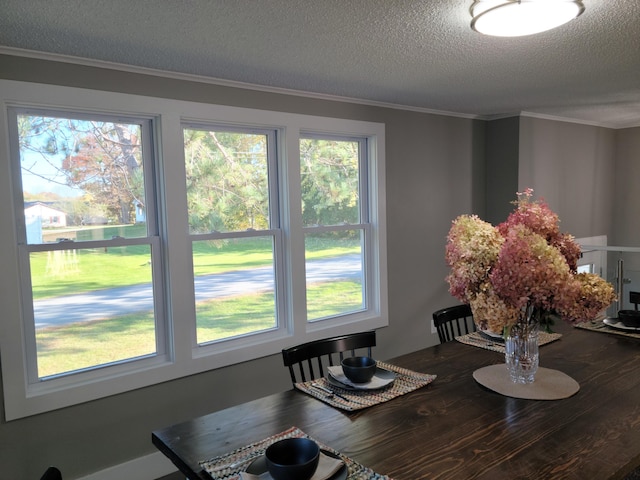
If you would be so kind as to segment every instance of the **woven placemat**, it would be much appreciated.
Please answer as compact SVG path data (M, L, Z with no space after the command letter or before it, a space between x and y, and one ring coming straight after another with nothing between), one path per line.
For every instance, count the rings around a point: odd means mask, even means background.
M640 332L631 331L616 329L608 326L601 320L593 320L576 324L575 327L592 331L617 335L634 338L640 338Z
M482 385L502 395L517 398L537 400L556 400L570 397L579 391L579 384L572 378L560 371L539 367L533 383L527 384L519 384L512 382L505 364L498 364L477 369L473 374L474 379Z
M262 440L240 448L222 456L217 456L207 460L199 462L200 466L215 480L240 480L240 473L246 469L253 461L263 455L267 447L277 441L287 438L297 438L302 437L309 438L317 443L323 451L324 450L340 458L345 464L348 470L347 480L393 480L389 477L378 473L330 447L312 438L297 427L294 426L286 430Z
M330 382L325 378L296 383L294 387L330 405L343 410L352 411L363 409L388 401L430 384L437 377L436 375L420 373L378 361L377 367L395 372L396 377L392 384L381 389L375 390L355 390L351 388L342 388ZM336 393L328 393L322 388L331 390Z
M465 344L505 354L504 341L497 340L493 341L483 336L478 332L475 332L454 338L458 341ZM557 333L539 332L538 346L542 346L557 340L561 338L563 334Z

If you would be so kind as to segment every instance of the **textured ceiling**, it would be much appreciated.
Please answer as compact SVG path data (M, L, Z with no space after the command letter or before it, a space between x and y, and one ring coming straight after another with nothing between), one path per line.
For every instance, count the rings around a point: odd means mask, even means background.
M585 14L560 28L537 35L515 38L487 37L470 30L469 0L47 0L0 0L0 53L24 53L17 48L247 83L270 88L281 88L485 118L530 112L614 127L640 126L640 0L584 0Z

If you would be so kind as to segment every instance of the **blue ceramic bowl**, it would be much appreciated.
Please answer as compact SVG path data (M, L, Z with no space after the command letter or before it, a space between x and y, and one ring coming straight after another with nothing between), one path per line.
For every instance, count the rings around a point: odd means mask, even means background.
M341 363L343 371L346 377L354 383L364 383L369 382L376 372L377 369L376 362L373 358L365 356L357 356L353 357L348 357L343 359Z
M318 466L320 450L318 445L312 440L305 438L288 438L274 443L267 448L265 452L266 467L274 480L309 480L315 472Z

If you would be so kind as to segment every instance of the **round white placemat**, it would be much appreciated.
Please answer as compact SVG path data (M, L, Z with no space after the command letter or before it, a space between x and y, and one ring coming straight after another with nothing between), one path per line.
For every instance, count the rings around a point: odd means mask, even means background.
M474 379L482 385L496 392L509 397L538 400L554 400L568 398L579 391L579 384L573 379L560 371L539 367L532 384L517 384L511 381L505 364L497 364L478 369L473 374Z

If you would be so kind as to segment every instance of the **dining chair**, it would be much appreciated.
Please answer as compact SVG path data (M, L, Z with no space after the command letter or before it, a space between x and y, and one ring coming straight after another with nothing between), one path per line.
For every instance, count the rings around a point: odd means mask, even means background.
M640 292L629 291L629 297L630 303L634 303L635 310L638 310L638 306L640 303Z
M440 343L445 343L452 340L457 336L461 336L473 332L477 330L473 319L473 315L469 304L463 304L441 309L433 313L433 321L438 333Z
M302 381L312 380L323 377L325 366L339 365L344 357L361 355L372 356L372 349L376 344L376 331L363 332L323 339L309 342L282 350L283 364L288 367L293 384ZM296 370L298 371L300 380L296 378Z
M52 466L47 469L43 475L40 480L62 480L62 476L60 470L57 468Z

